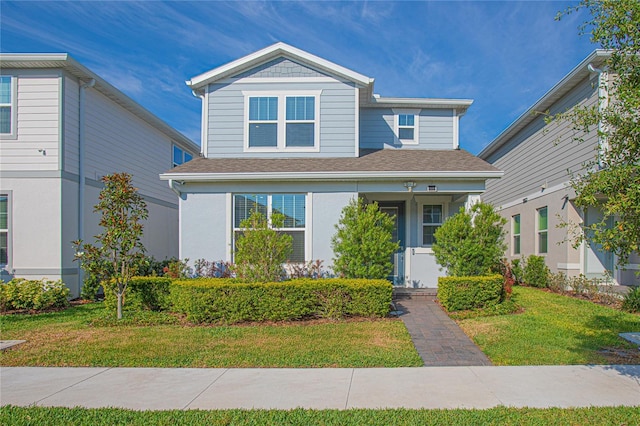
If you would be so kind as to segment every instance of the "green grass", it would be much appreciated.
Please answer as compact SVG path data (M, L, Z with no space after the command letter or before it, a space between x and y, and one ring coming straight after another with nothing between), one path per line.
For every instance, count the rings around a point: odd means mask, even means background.
M520 314L466 319L458 321L465 333L471 337L495 365L544 365L599 364L611 363L611 359L597 352L604 348L614 348L630 350L635 353L638 348L626 342L617 335L621 332L640 331L640 316L623 312L586 301L526 287L514 287L513 300L525 310Z
M260 425L400 425L600 425L637 425L640 414L640 407L599 407L568 409L540 409L499 407L485 410L409 410L405 409L375 410L309 410L297 409L288 411L280 410L227 410L205 411L194 410L182 411L135 411L119 409L48 408L38 407L25 408L8 406L1 409L0 416L0 423L10 425L141 425Z
M28 340L24 344L0 354L0 364L6 366L93 366L116 367L384 367L421 366L422 362L403 323L395 318L365 321L327 321L315 323L236 326L189 326L166 324L147 326L134 325L114 326L90 326L94 320L101 324L103 308L101 304L86 304L59 312L34 315L9 315L0 317L2 324L2 338L6 340Z

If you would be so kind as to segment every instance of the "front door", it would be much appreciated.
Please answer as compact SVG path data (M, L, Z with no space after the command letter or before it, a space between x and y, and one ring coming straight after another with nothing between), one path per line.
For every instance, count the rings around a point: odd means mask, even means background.
M399 250L392 255L393 268L388 280L392 281L394 286L404 286L404 252L405 222L405 202L380 202L378 203L380 211L385 213L394 218L394 228L392 234L392 240L399 243Z

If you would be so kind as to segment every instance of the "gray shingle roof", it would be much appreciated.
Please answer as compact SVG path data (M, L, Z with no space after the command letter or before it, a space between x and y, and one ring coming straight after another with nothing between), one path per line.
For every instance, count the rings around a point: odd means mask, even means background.
M365 152L361 152L361 157L317 158L198 158L165 172L168 178L173 174L179 175L192 174L207 174L284 173L294 173L298 174L313 173L332 173L375 172L380 173L380 177L384 177L385 173L410 172L440 172L449 173L460 172L464 173L473 172L494 174L500 171L479 158L463 150L399 150L389 149Z

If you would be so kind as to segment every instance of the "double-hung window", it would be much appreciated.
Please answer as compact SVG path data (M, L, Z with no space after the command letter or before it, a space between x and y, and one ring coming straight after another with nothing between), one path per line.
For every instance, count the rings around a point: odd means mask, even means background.
M14 128L15 124L14 118L15 112L15 98L13 77L9 76L0 76L0 134L5 135L11 135L16 133Z
M0 194L0 265L7 265L9 260L9 199L8 194Z
M443 215L443 205L425 205L422 206L422 245L427 247L432 246L435 241L435 231L442 225Z
M278 97L249 97L249 109L248 136L249 147L277 147L278 137Z
M512 216L512 237L513 241L512 248L512 255L518 255L521 253L520 244L520 237L521 229L520 231L521 222L521 218L520 214Z
M397 141L403 144L418 144L419 125L419 110L403 110L393 109L395 124L395 129Z
M248 218L255 210L267 217L270 223L273 213L278 213L284 215L284 222L282 227L274 229L280 232L291 236L293 241L293 250L288 260L292 262L305 262L306 230L306 194L234 194L233 218L234 240L238 237L243 230L241 226L242 221Z
M191 160L192 159L192 155L175 145L173 145L173 153L172 155L173 167L176 167Z
M319 149L319 102L321 91L286 91L284 92L244 92L246 105L245 149L259 151L313 151Z
M548 252L548 210L546 206L537 210L537 229L538 239L537 246L539 254L544 254Z

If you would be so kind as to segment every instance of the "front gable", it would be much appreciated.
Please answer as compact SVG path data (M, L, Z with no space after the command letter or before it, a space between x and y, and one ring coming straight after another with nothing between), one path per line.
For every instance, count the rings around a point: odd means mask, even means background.
M329 74L320 72L308 66L284 57L280 57L233 76L232 79L253 78L319 78L330 77Z

